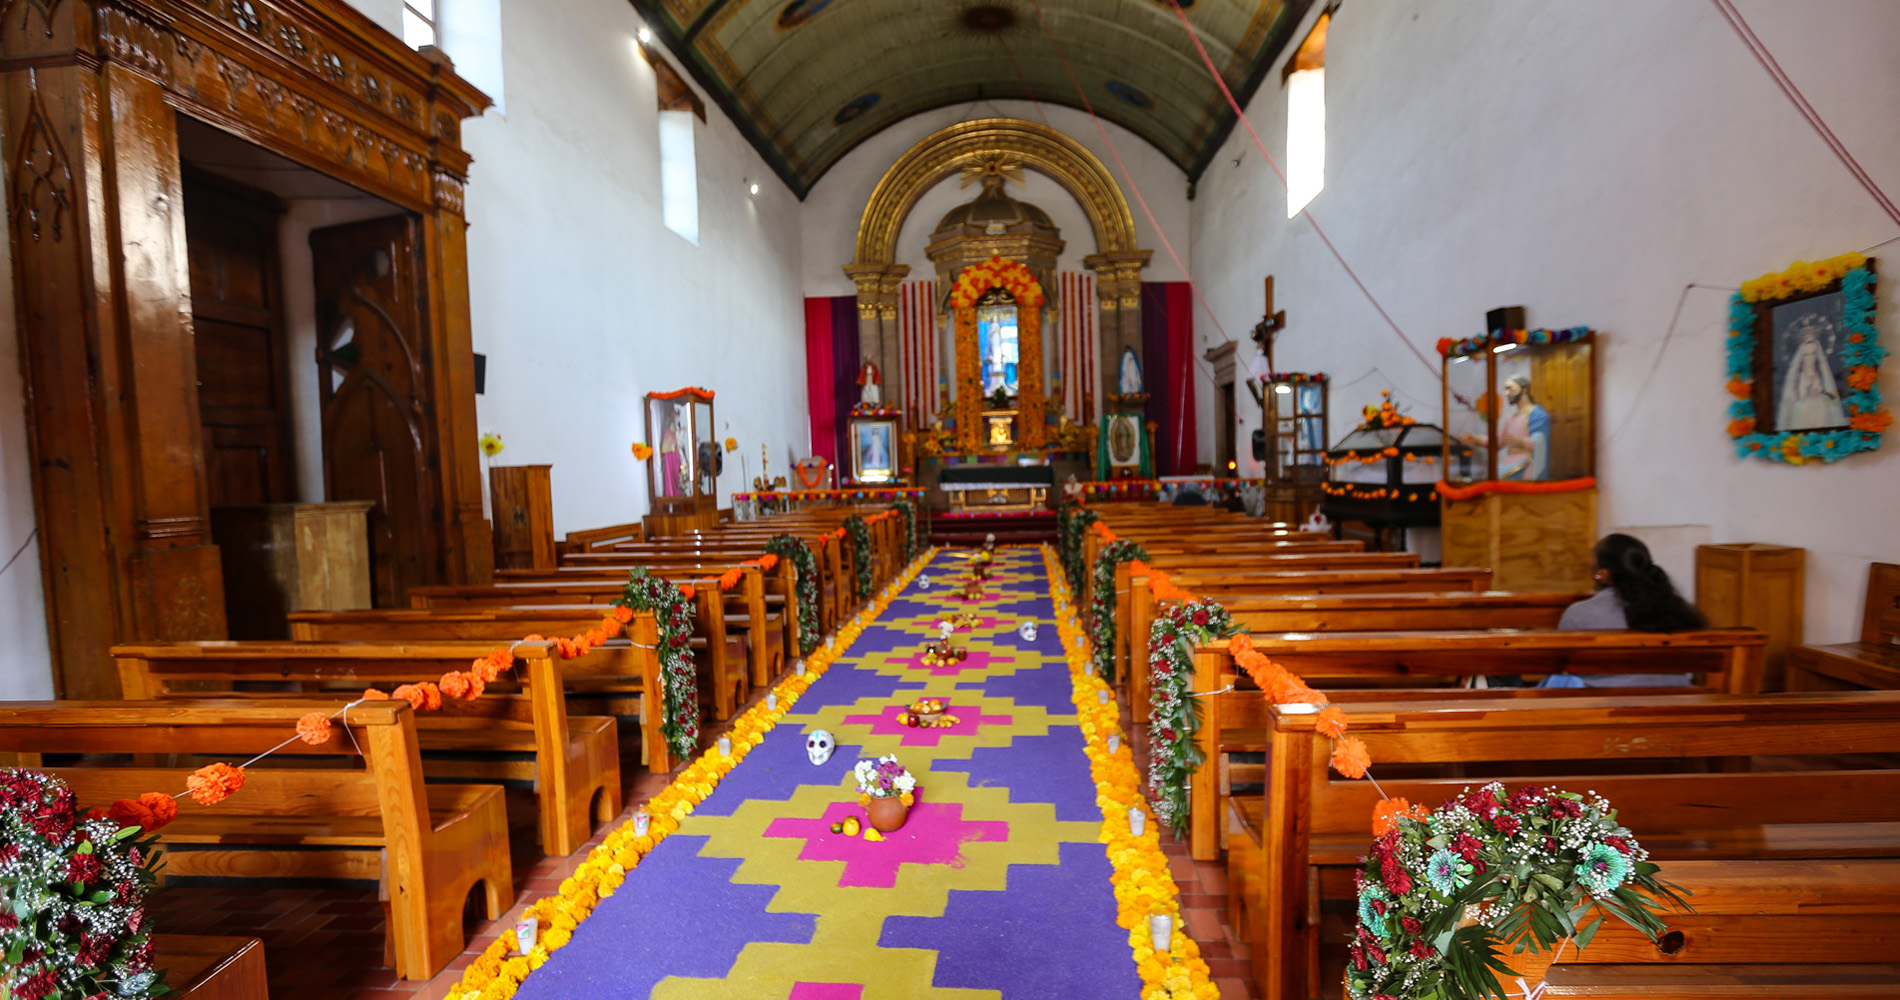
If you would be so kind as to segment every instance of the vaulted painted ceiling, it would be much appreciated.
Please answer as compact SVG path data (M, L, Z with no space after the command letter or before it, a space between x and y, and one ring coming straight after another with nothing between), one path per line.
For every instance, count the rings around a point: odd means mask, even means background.
M630 0L649 24L801 198L849 149L892 124L931 108L988 99L1024 99L1083 108L1078 84L1097 114L1130 130L1160 149L1192 178L1197 178L1234 124L1234 114L1200 60L1168 0ZM1283 49L1311 0L1180 0L1189 20L1243 106ZM1057 48L1075 75L1072 83Z

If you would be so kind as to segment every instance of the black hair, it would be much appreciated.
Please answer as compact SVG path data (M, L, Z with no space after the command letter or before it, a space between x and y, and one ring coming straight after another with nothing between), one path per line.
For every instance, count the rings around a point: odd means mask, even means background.
M1637 538L1619 533L1605 536L1594 548L1595 566L1609 573L1609 584L1618 594L1630 629L1650 632L1671 632L1707 628L1705 617L1678 593L1664 569L1654 563L1647 547Z

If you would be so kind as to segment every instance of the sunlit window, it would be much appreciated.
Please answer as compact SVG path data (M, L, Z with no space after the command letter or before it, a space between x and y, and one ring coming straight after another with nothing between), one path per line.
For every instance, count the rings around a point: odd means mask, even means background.
M1324 51L1330 15L1322 15L1289 63L1286 84L1288 107L1287 111L1286 168L1288 198L1287 217L1292 218L1298 215L1324 187L1325 149Z
M414 48L438 44L437 26L436 0L403 0L402 26L404 42Z
M694 245L698 244L697 190L694 139L695 114L691 111L662 110L658 112L663 219L666 226Z

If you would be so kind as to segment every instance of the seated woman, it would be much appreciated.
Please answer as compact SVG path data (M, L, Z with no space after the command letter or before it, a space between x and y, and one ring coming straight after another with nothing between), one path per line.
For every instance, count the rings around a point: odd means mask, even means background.
M1597 630L1629 629L1652 632L1676 632L1708 627L1705 618L1677 592L1666 572L1654 563L1647 547L1639 539L1623 534L1609 534L1594 547L1594 577L1600 589L1594 596L1571 605L1562 615L1558 629ZM1685 686L1691 683L1690 674L1625 674L1582 676L1562 674L1547 678L1540 687L1642 687Z

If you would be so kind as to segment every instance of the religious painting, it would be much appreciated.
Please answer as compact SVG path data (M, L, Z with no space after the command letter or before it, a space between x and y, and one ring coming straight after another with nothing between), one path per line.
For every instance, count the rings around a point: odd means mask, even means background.
M1874 259L1853 252L1819 262L1798 262L1786 270L1744 282L1732 301L1727 349L1728 431L1739 457L1797 464L1836 462L1858 452L1877 450L1892 419L1878 388L1878 365L1885 353L1879 342L1875 304L1876 268Z
M654 480L654 492L660 496L687 496L693 493L694 462L697 452L692 438L690 402L683 398L671 399L649 399L649 425L657 429L657 436L652 445L656 461L657 475Z
M1778 304L1770 309L1773 379L1770 387L1775 413L1774 429L1781 432L1797 432L1849 426L1843 399L1846 366L1840 352L1844 342L1841 329L1843 292L1836 291Z
M1122 413L1110 415L1107 439L1109 464L1115 468L1139 466L1140 462L1141 414Z
M851 423L851 450L854 479L859 483L889 483L897 479L896 445L896 421L887 419L854 419Z
M1002 396L1013 397L1019 392L1020 348L1016 306L1012 304L983 304L978 309L978 346L981 368L981 386L984 397L996 397L1000 390Z

